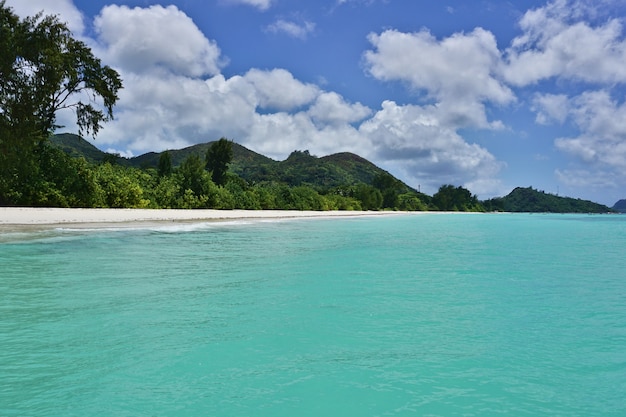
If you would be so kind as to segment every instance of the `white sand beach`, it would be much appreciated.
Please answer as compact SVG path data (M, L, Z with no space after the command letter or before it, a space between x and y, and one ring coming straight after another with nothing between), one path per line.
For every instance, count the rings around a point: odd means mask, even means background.
M21 226L54 226L70 224L74 226L103 227L141 222L178 222L235 220L244 219L277 219L300 218L373 216L406 214L406 212L388 211L328 211L254 210L190 210L168 209L91 209L69 208L0 207L0 229L4 226L13 228Z

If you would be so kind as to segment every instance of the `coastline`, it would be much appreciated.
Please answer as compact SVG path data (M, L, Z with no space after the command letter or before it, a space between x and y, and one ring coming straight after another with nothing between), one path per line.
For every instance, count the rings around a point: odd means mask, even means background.
M236 220L275 219L352 217L408 214L410 212L392 211L320 211L270 210L224 210L202 209L195 210L173 209L121 209L99 208L44 208L22 207L0 207L0 231L7 230L59 227L61 225L71 225L75 227L107 227L149 223L174 222L198 222Z

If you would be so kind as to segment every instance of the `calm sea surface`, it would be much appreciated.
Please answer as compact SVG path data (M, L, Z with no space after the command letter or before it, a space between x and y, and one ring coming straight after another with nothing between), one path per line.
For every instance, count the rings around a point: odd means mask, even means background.
M271 222L187 224L132 230L58 230L29 234L0 234L0 416L626 416L626 216L428 214L369 218L292 220Z

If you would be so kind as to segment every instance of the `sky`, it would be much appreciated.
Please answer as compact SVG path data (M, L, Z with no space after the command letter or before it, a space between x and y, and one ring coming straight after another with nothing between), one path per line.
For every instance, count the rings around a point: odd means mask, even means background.
M123 80L114 120L106 124L92 143L100 149L129 157L227 138L275 160L283 160L294 150L307 150L316 157L346 151L363 156L413 187L431 195L443 184L463 186L482 199L507 195L514 187L530 187L563 196L586 199L610 205L626 197L626 0L563 0L543 1L449 0L440 2L422 0L174 0L170 2L143 0L6 0L18 15L55 14L106 64L118 70ZM57 116L65 131L77 132L72 114L62 113Z

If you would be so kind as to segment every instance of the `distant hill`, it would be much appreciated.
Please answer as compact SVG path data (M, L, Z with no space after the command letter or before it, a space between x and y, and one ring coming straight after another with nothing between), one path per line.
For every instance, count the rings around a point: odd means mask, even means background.
M233 160L228 170L251 183L266 181L276 181L293 186L306 185L321 188L327 188L362 183L371 184L376 177L382 174L391 175L371 162L355 154L346 152L322 157L313 156L307 151L293 151L285 161L276 161L233 142ZM83 156L91 162L98 163L107 160L114 160L121 165L142 168L156 168L162 153L151 152L135 157L127 159L103 152L81 137L71 134L61 134L51 136L51 142L72 156ZM208 149L213 142L193 145L182 149L168 150L174 167L179 165L192 154L197 154L203 160ZM404 191L416 191L401 181Z
M495 210L511 212L533 212L556 213L606 213L614 211L606 206L586 200L577 199L566 197L562 197L536 190L531 187L526 188L518 187L506 196L485 201L483 204L487 210Z
M112 155L102 151L83 138L77 135L68 133L53 135L50 139L53 144L72 156L76 157L83 156L88 161L94 163L101 162Z
M622 213L626 213L626 199L622 199L618 201L617 201L612 208L614 210Z

